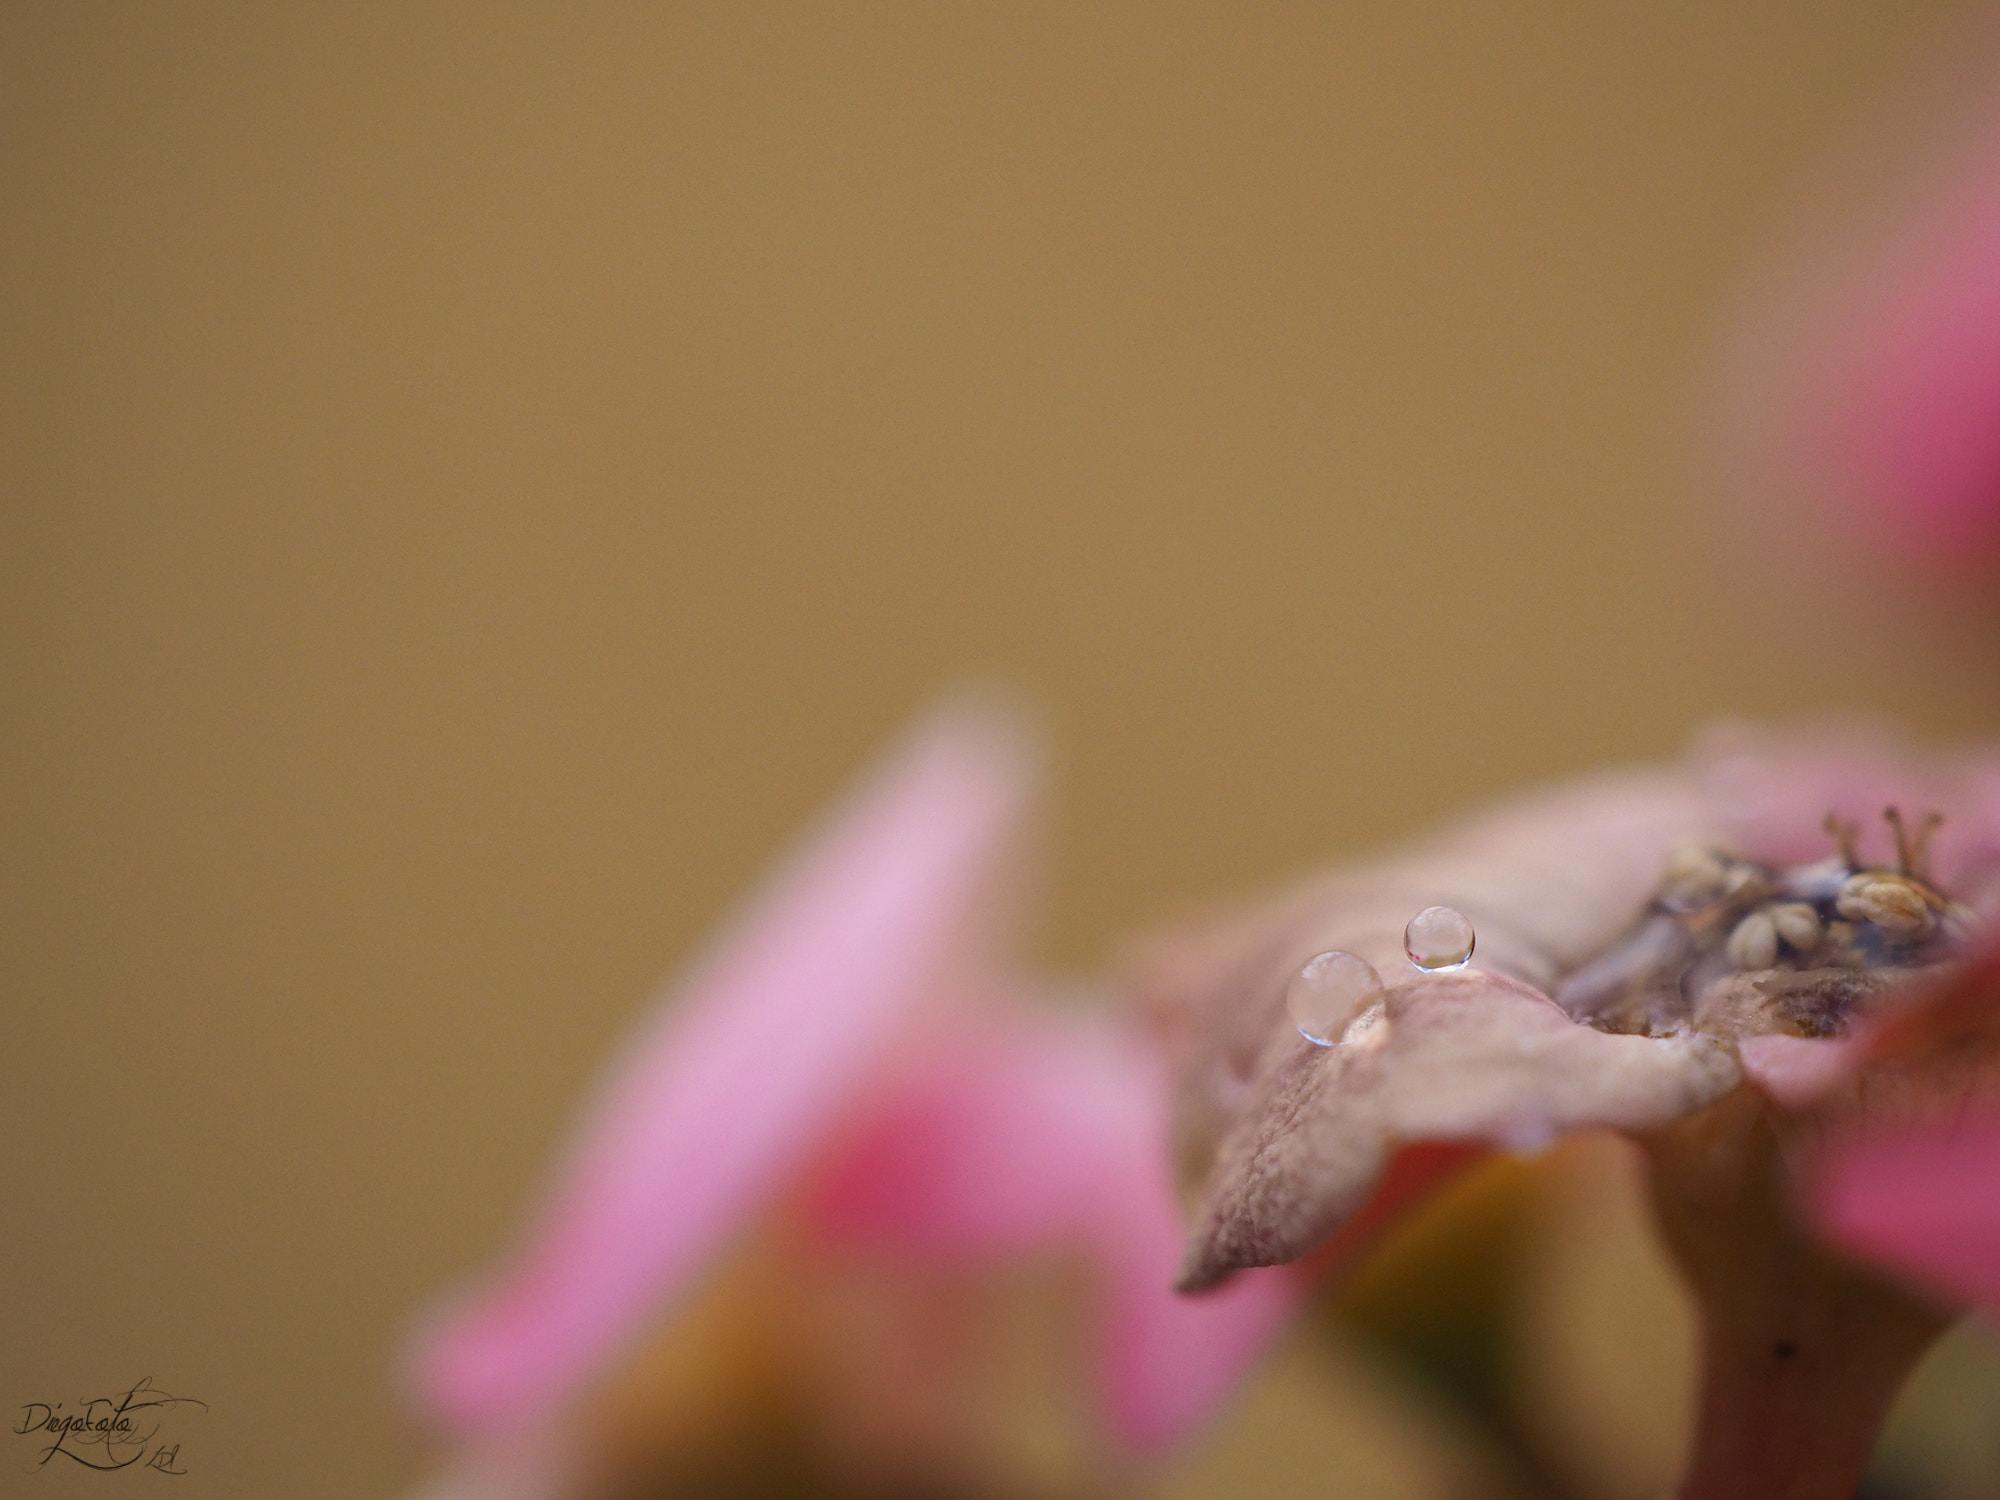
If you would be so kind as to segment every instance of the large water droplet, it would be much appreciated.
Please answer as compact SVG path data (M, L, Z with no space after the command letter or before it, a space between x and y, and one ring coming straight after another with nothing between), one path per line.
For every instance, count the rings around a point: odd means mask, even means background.
M1322 953L1309 960L1291 981L1285 994L1288 1015L1301 1034L1318 1046L1333 1046L1350 1020L1381 997L1383 987L1377 971L1364 960L1350 953L1336 950Z
M1412 964L1426 972L1462 968L1473 954L1476 938L1472 923L1464 914L1449 906L1430 906L1419 912L1407 925L1405 933L1405 950Z
M1388 1040L1389 1026L1385 1004L1378 1001L1365 1009L1346 1026L1340 1039L1340 1045L1344 1048L1360 1051L1371 1050L1382 1045Z

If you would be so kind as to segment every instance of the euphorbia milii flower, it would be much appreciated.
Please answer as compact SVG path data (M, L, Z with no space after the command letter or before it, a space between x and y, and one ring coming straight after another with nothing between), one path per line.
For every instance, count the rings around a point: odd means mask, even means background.
M1899 607L1928 604L1942 583L1990 588L2000 552L2000 107L1989 36L1970 53L1986 59L1979 93L1932 117L1869 203L1854 203L1778 269L1796 293L1789 318L1751 317L1736 336L1739 361L1759 376L1738 386L1731 403L1743 450L1808 523L1788 528L1793 535L1830 535L1867 548L1869 582L1882 555L1901 556L1918 587L1895 599ZM1814 1206L1823 1231L1857 1252L1915 1275L1952 1297L2000 1311L2000 1094L1987 1074L2000 1047L2000 956L1990 953L1919 1004L1861 1027L1838 1044L1769 1042L1762 1050L1767 1084L1818 1119Z
M1853 736L1770 739L1739 733L1718 738L1677 766L1606 776L1519 801L1393 856L1311 881L1256 909L1156 941L1136 964L1135 990L1166 1036L1177 1063L1176 1151L1196 1214L1181 1277L1186 1288L1213 1287L1244 1268L1298 1260L1370 1216L1385 1183L1446 1171L1482 1148L1534 1149L1562 1131L1608 1125L1647 1145L1664 1230L1704 1309L1705 1390L1687 1497L1848 1496L1858 1480L1882 1413L1909 1365L1943 1323L1942 1311L1847 1263L1797 1227L1783 1164L1798 1046L1823 1046L1899 1007L1955 964L2000 871L2000 763L1988 757L1933 764ZM1436 950L1432 935L1470 921L1473 954ZM1885 806L1942 812L1944 825L1897 815L1864 831ZM1948 1070L1908 1085L1948 1096L1961 1082Z
M1099 1383L1104 1426L1133 1450L1153 1452L1196 1424L1232 1386L1294 1305L1299 1278L1283 1271L1247 1280L1220 1296L1189 1301L1170 1291L1180 1234L1165 1152L1166 1073L1155 1047L1112 1015L1050 995L1007 964L1008 891L1033 776L1018 734L992 714L960 708L937 715L789 863L704 962L667 993L613 1067L522 1242L487 1281L429 1320L414 1351L414 1379L425 1407L467 1446L477 1473L512 1473L510 1494L547 1488L519 1481L530 1456L552 1466L550 1431L753 1222L782 1204L808 1242L866 1245L930 1264L979 1265L1066 1249L1094 1263L1100 1285Z

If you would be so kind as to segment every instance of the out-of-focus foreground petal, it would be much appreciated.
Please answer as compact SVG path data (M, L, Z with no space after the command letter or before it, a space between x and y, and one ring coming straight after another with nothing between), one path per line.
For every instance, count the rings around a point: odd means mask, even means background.
M669 988L622 1055L589 1112L522 1249L492 1280L429 1321L415 1347L415 1383L428 1412L453 1429L497 1429L549 1412L622 1347L812 1155L896 1042L910 1016L948 988L1021 821L1030 783L1029 755L1009 725L978 709L947 709L923 726L788 864L691 976Z
M1211 1296L1187 1299L1171 1291L1183 1235L1164 1147L1168 1107L1165 1063L1145 1039L1099 1015L1031 1013L1023 1009L961 1037L951 1050L928 1059L876 1110L815 1186L805 1206L808 1223L822 1233L896 1254L981 1262L1039 1247L1080 1249L1094 1260L1100 1285L1099 1384L1108 1429L1126 1446L1144 1453L1167 1447L1212 1413L1276 1333L1304 1291L1308 1278L1289 1269L1247 1275Z
M1951 1295L2000 1313L2000 949L1989 947L1942 986L1861 1031L1844 1049L1856 1083L1846 1090L1824 1087L1818 1092L1831 1117L1811 1177L1810 1207L1825 1234L1854 1252L1912 1275Z
M1793 560L1825 533L1874 565L1901 557L1935 576L1984 577L2000 559L2000 92L1994 89L1994 17L1973 12L1876 111L1860 140L1821 171L1799 219L1748 292L1727 352L1722 411L1733 465L1747 465L1734 484L1758 511L1779 500L1785 528L1773 538Z
M1904 1270L1954 1296L2000 1312L2000 1116L1989 1114L1905 1134L1860 1138L1843 1143L1824 1168L1816 1196L1819 1220L1827 1233L1848 1248L1878 1262Z
M1949 563L1968 554L1989 563L2000 548L2000 118L1985 121L1944 185L1874 277L1859 288L1848 325L1837 330L1823 402L1806 436L1836 465L1834 494L1855 506L1869 536L1916 550L1932 562Z

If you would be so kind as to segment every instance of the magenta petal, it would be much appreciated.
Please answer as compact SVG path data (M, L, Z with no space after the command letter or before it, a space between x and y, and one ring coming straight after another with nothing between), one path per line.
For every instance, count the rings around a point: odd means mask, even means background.
M1160 1452L1194 1430L1226 1400L1288 1320L1310 1287L1309 1274L1293 1266L1243 1271L1215 1290L1192 1296L1171 1291L1184 1248L1185 1229L1172 1201L1168 1167L1155 1148L1151 1161L1137 1164L1124 1192L1107 1192L1099 1207L1097 1248L1107 1281L1100 1369L1103 1402L1114 1435L1137 1452ZM1164 1140L1164 1108L1151 1141Z
M926 724L783 869L693 973L670 988L617 1062L583 1124L524 1249L491 1283L434 1321L418 1340L415 1380L428 1410L454 1428L490 1428L550 1409L625 1344L804 1163L896 1041L912 1013L939 994L992 885L1023 812L1030 779L1026 754L1007 727L980 713L954 710Z
M1863 1255L1909 1273L1959 1297L2000 1312L2000 1118L1989 1116L1890 1137L1864 1137L1843 1143L1828 1154L1818 1180L1815 1204L1822 1227L1838 1242Z
M1065 1244L1091 1255L1100 1273L1102 1308L1098 1354L1104 1416L1113 1435L1136 1452L1158 1451L1193 1429L1225 1399L1296 1307L1307 1279L1292 1269L1247 1274L1209 1296L1183 1298L1171 1290L1184 1236L1166 1161L1166 1080L1163 1064L1143 1038L1087 1017L1045 1017L989 1027L925 1061L878 1109L809 1195L804 1207L809 1226L839 1240L930 1257L985 1260Z
M1098 1184L1121 1169L1118 1113L1130 1091L1104 1026L1087 1021L988 1017L947 1043L932 1048L884 1090L812 1184L803 1205L804 1219L816 1232L844 1242L930 1258L987 1260L1082 1236Z

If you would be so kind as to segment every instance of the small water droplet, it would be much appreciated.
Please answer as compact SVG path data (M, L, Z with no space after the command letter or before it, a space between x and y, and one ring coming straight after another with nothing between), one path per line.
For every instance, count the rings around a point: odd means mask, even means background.
M1430 906L1419 912L1407 925L1405 933L1405 950L1411 963L1420 969L1430 972L1462 968L1473 955L1476 938L1472 923L1464 914L1449 906Z
M1323 952L1307 962L1290 982L1285 995L1289 1017L1305 1039L1321 1046L1332 1046L1350 1020L1380 998L1383 987L1377 971L1364 960L1346 951Z

